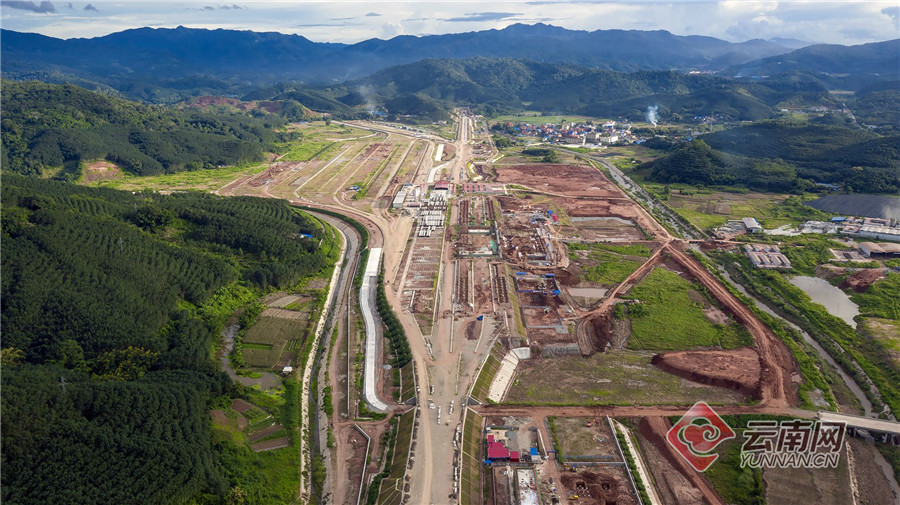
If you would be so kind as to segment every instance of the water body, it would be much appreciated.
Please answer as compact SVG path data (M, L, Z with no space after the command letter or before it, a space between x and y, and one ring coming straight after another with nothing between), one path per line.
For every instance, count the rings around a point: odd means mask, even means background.
M601 221L611 221L627 225L634 225L633 221L615 217L589 216L583 217L572 217L570 218L572 222L578 222Z
M805 276L796 276L788 280L790 283L804 291L813 301L822 305L832 314L844 320L851 327L856 328L856 323L853 318L859 314L858 306L841 290L823 279Z
M811 346L825 361L832 365L850 391L859 401L863 407L864 415L868 417L875 417L873 406L871 402L860 387L828 353L828 352L804 330L792 322L784 318L779 315L767 305L751 294L740 284L735 282L727 272L720 267L720 271L727 280L740 292L755 302L756 306L773 317L780 320L797 331L801 333L805 342Z
M804 204L823 211L848 215L890 219L900 219L900 197L877 195L855 194L841 194L837 195L829 195Z
M568 288L568 292L573 296L591 298L600 298L604 297L609 290L605 288L598 288L583 287L579 288Z

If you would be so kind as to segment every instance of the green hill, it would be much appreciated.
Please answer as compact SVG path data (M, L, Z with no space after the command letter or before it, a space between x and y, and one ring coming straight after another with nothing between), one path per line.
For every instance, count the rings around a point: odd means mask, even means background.
M213 114L195 111L180 111L162 107L145 105L86 90L73 85L52 85L33 82L3 81L2 114L2 162L4 170L27 174L39 174L65 166L70 176L77 177L79 162L106 159L137 175L152 175L207 168L259 160L281 139L272 129L284 123L280 117L268 115L260 118L239 114Z
M209 416L210 402L241 394L210 359L224 322L237 309L269 290L291 286L327 267L334 245L316 222L278 199L224 198L198 193L164 195L89 188L8 173L3 176L2 208L2 389L2 500L6 503L171 504L208 494L213 503L224 503L224 497L233 486L251 487L260 477L239 448L223 440L214 441ZM312 234L314 239L298 239L300 233ZM260 496L261 502L271 502L271 496Z
M681 182L705 184L739 184L755 189L782 191L795 191L813 188L812 182L839 183L856 192L885 193L900 191L900 151L900 136L883 137L865 130L826 125L780 121L764 121L706 135L700 140L684 144L673 152L648 164L654 179L663 182Z

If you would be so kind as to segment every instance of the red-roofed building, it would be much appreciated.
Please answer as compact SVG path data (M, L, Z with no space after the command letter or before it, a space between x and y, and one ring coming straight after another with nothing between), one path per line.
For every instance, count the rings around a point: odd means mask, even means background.
M504 459L510 459L510 454L507 448L500 442L489 442L487 450L487 458L491 460Z

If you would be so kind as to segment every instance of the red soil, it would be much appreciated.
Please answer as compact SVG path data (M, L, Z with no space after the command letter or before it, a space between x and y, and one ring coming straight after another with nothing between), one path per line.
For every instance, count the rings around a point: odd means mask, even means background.
M758 353L752 348L746 347L732 350L712 350L668 352L654 356L651 363L665 371L694 382L736 390L744 395L758 397L760 388L760 361Z

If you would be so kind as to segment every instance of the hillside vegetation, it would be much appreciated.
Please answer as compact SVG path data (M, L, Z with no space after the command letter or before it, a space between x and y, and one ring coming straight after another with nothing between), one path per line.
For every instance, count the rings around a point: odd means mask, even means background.
M290 287L330 266L328 256L334 245L319 223L280 200L249 198L222 198L199 193L164 195L81 187L54 181L5 173L2 188L2 322L3 330L2 419L2 500L9 503L182 503L192 497L208 495L207 503L224 503L224 496L235 486L247 488L258 478L255 468L234 466L252 458L236 455L246 450L223 441L213 442L209 417L210 402L241 394L209 358L225 319L237 309L270 289Z
M343 116L366 115L373 106L383 106L389 115L411 114L434 120L444 120L448 111L459 105L472 107L489 116L525 109L556 113L589 115L596 117L623 117L633 120L643 120L648 106L657 104L661 119L677 121L692 118L697 115L716 115L725 120L758 120L772 117L776 107L818 105L839 106L826 87L816 76L799 72L777 76L766 80L733 80L706 74L689 74L672 71L651 71L619 72L559 63L542 63L526 60L475 57L464 59L427 59L382 70L368 77L322 88L296 84L281 84L255 91L245 96L245 100L274 100L293 99L310 108Z
M722 68L726 65L789 52L790 48L761 40L733 43L710 37L674 35L665 31L611 30L579 31L539 23L534 25L514 24L503 29L418 37L400 36L387 40L371 39L354 44L313 42L301 36L270 32L176 28L137 28L94 38L62 40L37 34L4 30L2 52L4 72L11 73L18 79L41 79L50 82L78 82L87 86L112 87L141 100L164 101L200 94L240 93L251 81L259 85L290 81L326 84L361 77L382 69L427 58L468 58L480 56L495 58L520 58L559 63L566 63L619 71L684 69L689 68Z
M5 170L26 174L41 174L50 169L58 169L65 166L70 178L78 177L80 162L105 159L139 175L153 175L257 161L282 138L273 129L283 124L283 120L275 115L256 118L241 114L212 114L194 111L181 111L136 103L83 89L73 85L52 85L35 82L3 81L2 150L2 165Z
M900 136L881 136L864 130L841 127L781 121L766 121L704 135L702 139L683 144L673 152L644 166L651 168L651 176L655 181L727 185L741 185L754 189L778 191L800 191L814 188L813 183L841 183L854 192L895 193L900 190Z

